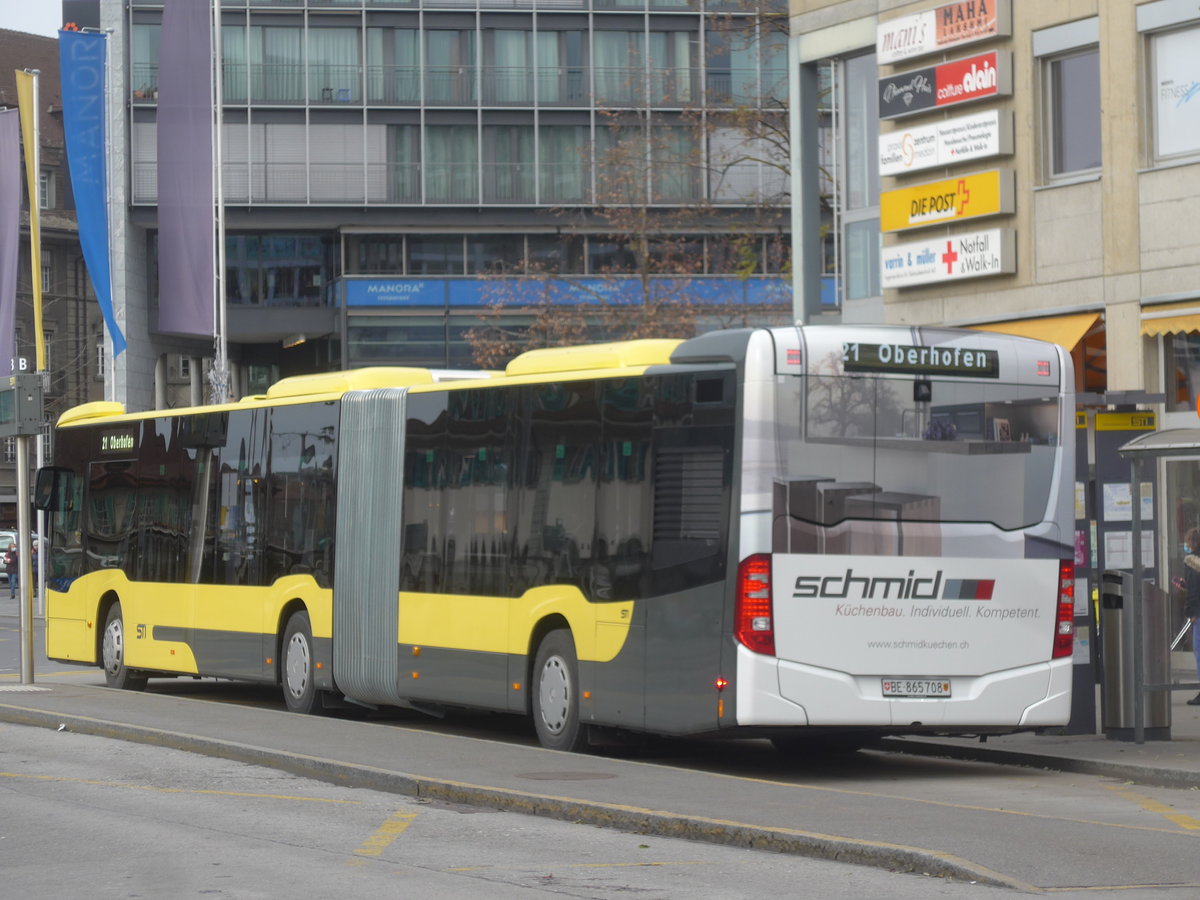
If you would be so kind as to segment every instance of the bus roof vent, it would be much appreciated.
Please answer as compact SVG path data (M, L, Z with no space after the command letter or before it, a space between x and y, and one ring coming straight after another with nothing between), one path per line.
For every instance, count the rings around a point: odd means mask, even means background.
M273 400L314 395L342 394L348 391L393 387L406 387L418 384L431 384L433 379L428 369L404 367L370 367L365 368L287 377L268 388L266 397Z
M682 342L674 339L643 339L622 342L532 350L519 355L508 364L505 371L508 376L528 375L585 370L610 369L667 364L670 360L670 353Z
M73 424L88 420L123 415L126 410L122 404L114 401L95 401L73 407L65 411L58 420L58 426Z

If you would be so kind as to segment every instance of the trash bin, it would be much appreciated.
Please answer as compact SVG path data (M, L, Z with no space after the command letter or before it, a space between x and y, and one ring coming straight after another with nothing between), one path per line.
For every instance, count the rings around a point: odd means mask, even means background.
M1100 624L1102 678L1101 688L1102 730L1108 739L1133 740L1135 736L1134 621L1131 601L1133 580L1132 573L1121 571L1104 571L1102 578ZM1169 629L1168 625L1169 609L1168 596L1151 582L1144 582L1142 592L1143 684L1167 684L1170 680ZM1170 691L1144 692L1143 734L1144 740L1170 740Z

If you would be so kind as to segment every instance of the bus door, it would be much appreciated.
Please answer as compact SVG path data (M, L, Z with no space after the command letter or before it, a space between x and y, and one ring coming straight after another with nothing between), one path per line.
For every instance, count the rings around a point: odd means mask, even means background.
M219 423L196 441L195 456L196 471L192 542L203 541L202 551L190 553L194 590L193 631L192 642L200 669L206 674L259 680L269 676L266 658L274 656L275 621L265 622L264 584L265 522L268 495L266 437L267 410L259 408L221 413Z

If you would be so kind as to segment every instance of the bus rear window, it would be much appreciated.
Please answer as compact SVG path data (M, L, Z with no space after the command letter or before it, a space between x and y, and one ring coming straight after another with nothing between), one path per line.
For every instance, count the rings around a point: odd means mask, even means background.
M780 376L776 415L779 470L775 482L788 492L790 516L827 527L846 520L860 520L992 523L1005 530L1027 527L1046 518L1058 445L1059 399L1043 387L968 380L839 375L798 377Z

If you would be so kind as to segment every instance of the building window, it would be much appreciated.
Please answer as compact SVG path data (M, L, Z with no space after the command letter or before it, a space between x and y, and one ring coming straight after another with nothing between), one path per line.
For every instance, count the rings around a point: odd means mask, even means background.
M190 367L190 358L186 356L179 356L178 367L179 375L181 379L190 380L191 376Z
M50 293L53 279L53 250L44 248L41 252L41 285L43 292Z
M1044 180L1050 182L1100 170L1101 164L1101 115L1099 81L1098 19L1094 17L1035 32L1033 36L1034 54L1040 62L1042 85L1042 147Z
M95 345L96 353L96 378L102 380L105 378L106 370L106 359L105 342L102 335L97 338Z
M46 170L42 170L39 174L39 209L52 209L55 205L55 197L53 172Z
M878 71L875 53L844 59L837 68L841 78L834 77L833 84L842 83L833 103L840 105L840 115L833 116L838 125L842 159L841 176L834 188L837 224L841 233L840 248L844 298L848 300L862 300L882 295L880 277L878 133Z
M1150 78L1153 149L1154 162L1198 155L1200 151L1200 83L1200 56L1197 52L1200 40L1200 25L1151 35L1149 41L1151 74Z

